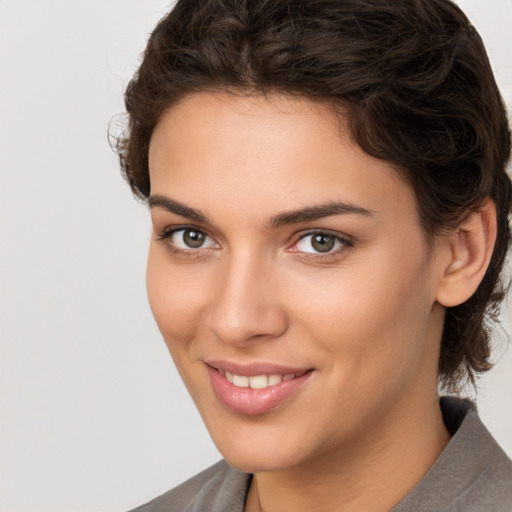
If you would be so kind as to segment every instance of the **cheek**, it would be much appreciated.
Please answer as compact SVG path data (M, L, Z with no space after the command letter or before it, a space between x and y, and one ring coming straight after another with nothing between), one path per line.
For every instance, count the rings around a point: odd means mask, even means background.
M339 371L344 371L352 376L377 375L392 371L410 371L410 367L419 362L430 316L431 302L429 295L429 275L421 257L397 263L395 257L391 255L339 270L321 283L311 281L302 285L301 289L308 292L302 294L299 302L303 315L293 315L311 332L324 351L331 355L330 364Z
M401 272L390 272L390 267L386 265L387 273L383 272L383 268L375 265L372 269L341 271L321 286L309 287L312 293L303 294L300 304L301 316L297 311L293 316L301 322L298 330L309 333L308 339L314 343L314 353L318 355L321 373L325 380L325 388L332 391L310 405L324 411L329 420L325 424L334 426L329 435L338 436L339 422L337 418L339 411L350 411L350 415L345 418L345 428L355 432L364 425L368 426L387 410L424 370L430 310L428 290L428 273L413 267L399 266Z
M193 338L199 324L198 320L204 307L207 294L205 292L205 281L199 272L191 272L188 265L178 266L170 265L165 250L152 246L149 251L146 276L147 290L150 306L156 322L169 349L174 356L175 348L180 345L186 345L187 341Z

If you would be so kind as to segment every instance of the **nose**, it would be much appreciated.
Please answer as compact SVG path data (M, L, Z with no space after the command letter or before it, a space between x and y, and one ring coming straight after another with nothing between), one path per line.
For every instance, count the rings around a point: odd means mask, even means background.
M227 262L222 269L218 269L218 287L214 299L210 305L207 320L210 329L218 339L223 342L244 347L258 340L262 341L275 338L283 334L287 330L288 321L284 306L279 299L275 276L270 264L252 257L240 257Z

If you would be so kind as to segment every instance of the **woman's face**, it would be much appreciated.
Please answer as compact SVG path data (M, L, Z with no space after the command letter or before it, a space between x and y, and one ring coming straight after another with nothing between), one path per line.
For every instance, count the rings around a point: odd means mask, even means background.
M152 311L177 367L220 452L234 467L251 472L295 467L328 453L347 454L385 432L398 432L427 400L437 397L437 361L444 311L435 301L441 263L427 249L410 188L388 164L370 157L352 143L333 113L310 102L276 95L266 99L260 96L238 97L223 93L197 93L188 96L165 113L155 129L150 145L151 212L153 227L147 270L147 286Z

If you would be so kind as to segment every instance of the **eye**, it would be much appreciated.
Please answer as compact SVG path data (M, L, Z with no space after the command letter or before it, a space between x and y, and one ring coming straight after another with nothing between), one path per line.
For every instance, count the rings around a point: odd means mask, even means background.
M181 228L170 231L164 234L161 238L165 239L178 250L188 250L201 249L213 247L218 247L214 240L201 230L190 228Z
M351 242L331 233L325 232L316 232L303 235L295 244L294 251L298 251L311 254L323 254L335 252L347 246L352 246Z

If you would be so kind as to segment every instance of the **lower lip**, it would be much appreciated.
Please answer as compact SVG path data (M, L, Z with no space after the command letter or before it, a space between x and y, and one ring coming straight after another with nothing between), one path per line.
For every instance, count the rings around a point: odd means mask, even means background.
M309 371L302 375L297 377L263 389L257 389L238 387L231 383L215 369L207 365L209 376L215 393L219 400L226 406L233 411L240 414L253 416L263 414L270 411L283 403L296 393L311 376L313 372Z

